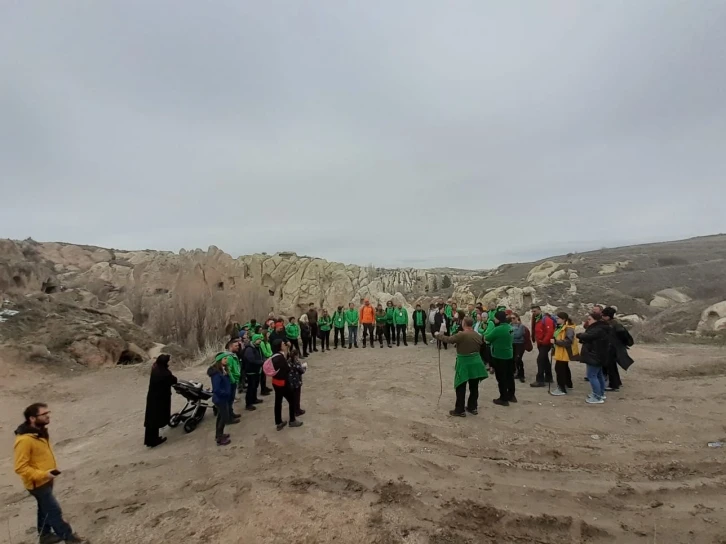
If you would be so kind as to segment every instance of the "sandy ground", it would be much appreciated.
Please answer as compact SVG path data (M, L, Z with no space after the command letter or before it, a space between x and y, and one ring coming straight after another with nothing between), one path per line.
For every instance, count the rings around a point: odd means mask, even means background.
M451 419L447 414L453 403L453 351L442 352L444 395L438 407L439 383L436 349L429 346L333 351L311 357L303 391L304 427L275 431L270 396L256 413L244 413L242 423L230 428L233 444L223 449L214 444L211 412L196 431L186 435L181 428L165 431L170 441L153 451L143 447L143 413L149 367L126 367L53 378L49 372L35 376L5 360L0 366L0 444L5 454L0 465L0 542L33 543L34 505L12 470L12 434L24 406L39 399L50 403L53 415L51 435L63 474L57 481L57 493L73 528L96 543L212 542L217 543L407 543L454 544L500 542L535 543L726 543L726 512L723 500L726 478L726 449L708 448L707 442L726 438L726 363L723 350L694 346L634 348L635 367L624 376L625 388L601 406L586 406L582 366L574 363L575 391L565 399L548 396L545 389L518 388L519 403L506 409L491 404L497 387L493 377L481 384L480 415ZM206 378L203 367L174 370L180 378ZM533 378L534 355L527 354L528 379ZM174 394L174 406L183 404L183 398Z

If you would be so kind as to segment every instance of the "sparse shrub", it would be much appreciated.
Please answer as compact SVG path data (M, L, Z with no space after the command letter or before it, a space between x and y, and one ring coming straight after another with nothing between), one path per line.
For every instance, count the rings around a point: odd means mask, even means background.
M666 256L657 258L657 263L659 267L671 266L688 265L689 261L684 258L676 256Z
M444 274L441 287L444 289L450 288L452 284L450 276Z

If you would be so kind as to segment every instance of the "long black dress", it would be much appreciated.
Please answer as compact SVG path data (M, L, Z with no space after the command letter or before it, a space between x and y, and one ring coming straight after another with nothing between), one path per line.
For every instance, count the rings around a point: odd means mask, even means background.
M168 361L166 365L157 363L152 366L146 402L146 407L144 425L146 429L144 444L149 447L154 447L160 444L162 441L159 435L159 430L169 424L171 413L171 398L172 394L171 387L178 381L168 368Z

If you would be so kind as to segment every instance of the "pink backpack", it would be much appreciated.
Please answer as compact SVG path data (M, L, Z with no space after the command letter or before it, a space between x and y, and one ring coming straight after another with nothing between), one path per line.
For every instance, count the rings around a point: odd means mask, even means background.
M278 370L275 370L274 367L272 360L272 357L269 358L264 361L262 369L265 375L271 377L275 376L278 372Z

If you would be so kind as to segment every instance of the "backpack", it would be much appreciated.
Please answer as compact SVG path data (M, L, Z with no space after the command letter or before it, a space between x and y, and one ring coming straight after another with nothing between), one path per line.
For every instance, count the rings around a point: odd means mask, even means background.
M267 376L274 377L278 372L278 370L275 370L274 367L272 360L272 357L269 358L264 361L262 369L265 375Z

